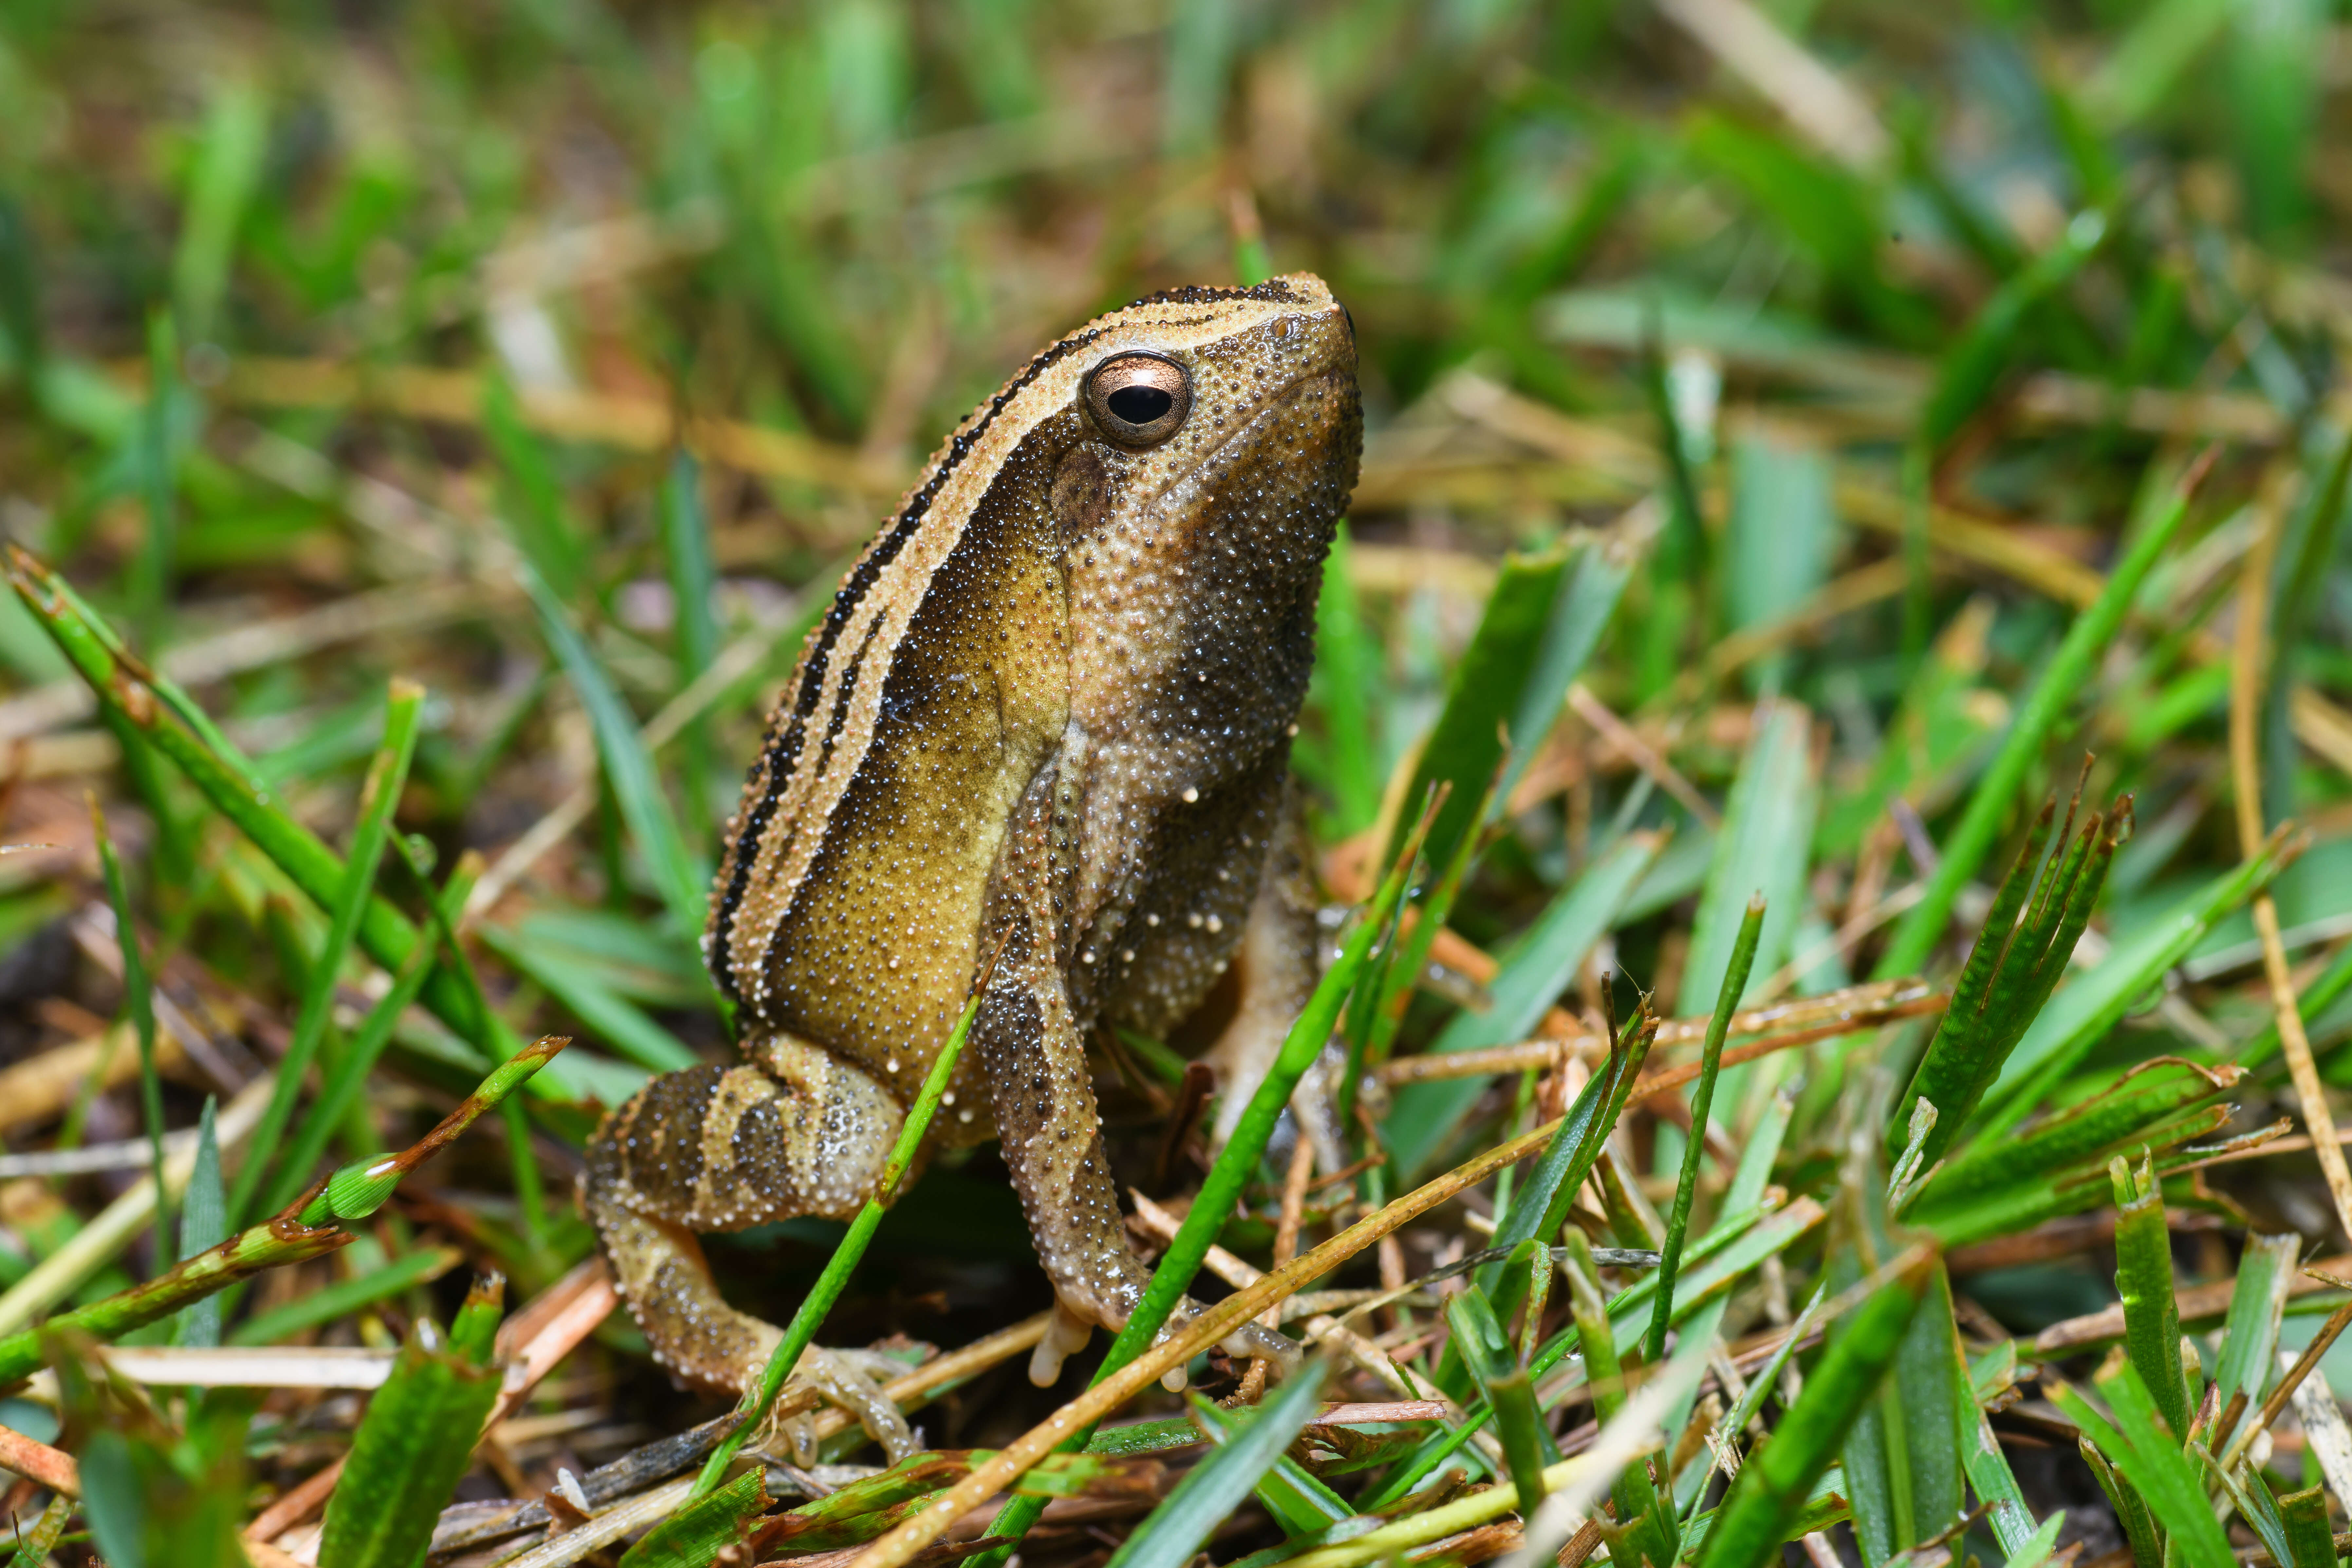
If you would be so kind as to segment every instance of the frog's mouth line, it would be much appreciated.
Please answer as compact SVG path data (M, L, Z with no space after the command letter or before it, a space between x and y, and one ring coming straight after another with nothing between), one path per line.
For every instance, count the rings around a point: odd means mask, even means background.
M1194 482L1200 476L1213 468L1234 444L1262 430L1265 421L1281 415L1297 401L1296 394L1311 384L1337 380L1345 373L1337 363L1322 369L1305 372L1269 390L1263 397L1259 412L1200 453L1195 460L1182 470L1172 474L1143 501L1140 510L1149 510L1158 508L1171 494Z

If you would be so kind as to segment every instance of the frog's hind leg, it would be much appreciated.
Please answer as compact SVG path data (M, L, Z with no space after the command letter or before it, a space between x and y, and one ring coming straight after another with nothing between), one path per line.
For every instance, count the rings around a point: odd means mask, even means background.
M1287 791L1283 826L1273 835L1262 879L1247 917L1243 940L1232 963L1240 985L1240 1005L1207 1055L1217 1075L1220 1094L1211 1136L1218 1148L1227 1142L1251 1097L1270 1069L1293 1024L1304 1010L1320 978L1318 953L1317 902L1294 786ZM1346 1164L1345 1142L1334 1107L1345 1054L1328 1043L1291 1096L1292 1116L1315 1147L1318 1163L1327 1173Z
M806 1215L851 1219L875 1187L904 1116L898 1103L866 1075L814 1047L789 1040L762 1042L753 1054L762 1068L704 1066L656 1077L604 1122L589 1148L581 1196L612 1266L617 1289L651 1342L656 1362L687 1383L733 1392L757 1376L782 1334L776 1327L731 1307L719 1293L696 1236ZM856 1416L894 1461L915 1449L905 1418L858 1365L857 1353L811 1349L794 1372Z

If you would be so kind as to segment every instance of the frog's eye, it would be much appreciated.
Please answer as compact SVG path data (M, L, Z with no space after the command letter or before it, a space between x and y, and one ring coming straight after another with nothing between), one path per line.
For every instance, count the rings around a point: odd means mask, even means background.
M1137 351L1119 354L1097 366L1086 379L1084 395L1089 412L1103 433L1122 445L1149 446L1166 439L1184 423L1192 398L1189 374L1181 363L1159 353Z

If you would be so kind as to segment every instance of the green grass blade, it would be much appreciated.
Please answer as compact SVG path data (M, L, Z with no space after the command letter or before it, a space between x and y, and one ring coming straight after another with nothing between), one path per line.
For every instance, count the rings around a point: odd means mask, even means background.
M2278 1336L2301 1246L2299 1236L2250 1236L2241 1252L2233 1281L2231 1303L2212 1377L2217 1408L2224 1410L2242 1394L2248 1410L2258 1406L2268 1392L2274 1371ZM2232 1434L2215 1430L2207 1440L2217 1451L2229 1442Z
M569 517L561 486L545 448L525 423L514 391L501 375L484 380L480 426L499 459L506 481L500 519L534 574L552 591L560 604L578 604L586 586L587 568L584 548Z
M390 1376L371 1398L340 1481L328 1502L319 1555L320 1568L411 1568L422 1559L441 1510L469 1465L483 1426L498 1398L503 1372L496 1366L477 1364L451 1347L429 1320L420 1320L401 1349Z
M371 1271L322 1287L280 1307L246 1320L229 1333L227 1343L252 1347L278 1343L293 1334L355 1312L439 1278L464 1260L455 1247L436 1247L410 1251Z
M2067 1072L2167 971L2183 958L2216 922L2241 906L2269 883L2281 868L2282 858L2275 845L2238 868L2224 873L2177 903L2167 914L2115 945L2098 964L2063 987L2039 1011L1986 1093L1974 1137L1991 1138L2011 1127L2040 1100L2039 1088Z
M421 944L411 963L396 974L385 995L373 1005L331 1068L309 1115L296 1131L289 1152L279 1163L260 1212L279 1211L307 1184L334 1131L343 1126L405 1009L415 1001L432 966L433 955Z
M1444 1309L1457 1354L1484 1388L1504 1450L1507 1472L1524 1507L1530 1507L1544 1496L1545 1436L1528 1370L1518 1360L1484 1293L1475 1284L1447 1299Z
M1451 791L1429 830L1427 852L1433 866L1448 864L1465 837L1477 833L1490 796L1485 787L1510 753L1504 789L1547 732L1614 611L1629 572L1597 545L1507 557L1469 644L1453 668L1444 703L1423 745L1404 800L1418 801L1443 782ZM1391 831L1383 859L1396 855L1413 825L1401 820Z
M1982 865L2032 767L2079 695L2089 687L2094 670L2127 616L2144 582L2188 516L2189 501L2205 470L2202 463L2195 465L2117 563L2096 600L2074 619L2059 648L2018 709L2000 747L1972 791L1958 825L1948 837L1921 901L1902 918L1875 970L1881 979L1917 973L1939 941L1960 890Z
M310 1064L331 1021L332 1006L343 963L373 896L377 868L393 830L392 823L414 754L425 695L422 688L396 679L388 689L383 742L366 776L342 884L330 907L327 937L308 978L291 1038L280 1066L275 1088L229 1194L228 1219L233 1228L248 1214L272 1163Z
M1695 1086L1690 1108L1691 1124L1657 1270L1656 1299L1644 1351L1644 1360L1654 1365L1664 1360L1666 1334L1673 1310L1673 1294L1696 1191L1724 1043L1739 995L1745 992L1767 910L1760 894L1748 902L1703 1044L1700 1076Z
M1243 1503L1317 1410L1327 1376L1325 1364L1318 1361L1308 1363L1286 1381L1240 1434L1188 1473L1111 1557L1105 1568L1185 1568L1215 1530Z
M1768 977L1784 964L1805 899L1804 880L1817 812L1818 790L1811 765L1811 714L1799 704L1775 702L1759 719L1727 800L1695 920L1684 973L1675 1003L1675 1014L1685 1016L1714 1006L1737 945L1750 899L1760 894L1769 905L1753 961L1757 973Z
M1260 1161L1272 1132L1304 1073L1327 1042L1371 951L1402 901L1422 844L1417 833L1370 901L1330 968L1327 970L1206 1176L1181 1226L1158 1262L1143 1294L1095 1373L1096 1384L1118 1372L1153 1343L1160 1330L1189 1288ZM970 1568L999 1568L1043 1510L1043 1500L1016 1498L992 1521L990 1532L1012 1542L973 1560ZM1092 1435L1090 1430L1072 1435L1058 1451L1077 1452Z
M237 233L259 183L268 149L268 105L254 83L231 77L217 89L206 108L172 265L173 301L190 344L212 341L229 278Z
M221 1244L227 1237L226 1198L216 1127L216 1097L207 1096L199 1121L196 1157L184 1197L180 1224L179 1259L184 1262ZM209 1298L181 1310L175 1321L173 1342L184 1346L217 1346L221 1339L221 1312L218 1299Z
M138 937L121 866L95 794L88 797L94 838L99 850L104 884L115 924L121 962L125 1007L131 1022L140 1058L142 1113L151 1149L151 1173L156 1194L154 1263L157 1274L166 1268L171 1236L170 1191L164 1176L163 1121L161 1083L155 1066L156 1027L151 979Z
M647 1012L603 984L592 967L525 935L484 922L473 928L486 946L544 988L585 1025L596 1038L619 1055L656 1074L695 1066L702 1059Z
M1731 457L1731 510L1724 534L1722 578L1727 626L1735 632L1762 626L1798 612L1826 583L1838 543L1838 520L1832 500L1832 474L1828 456L1818 448L1780 438L1754 435L1735 442ZM1751 692L1777 691L1783 687L1794 657L1783 647L1748 664L1743 673Z
M2157 1406L2136 1369L2126 1361L2097 1382L2116 1416L2112 1423L2073 1387L2043 1378L2054 1401L2144 1502L2168 1538L2171 1551L2191 1568L2230 1568L2234 1560L2226 1537L2208 1503L2198 1476L2180 1449L2178 1436L2166 1435L2156 1425Z
M1700 1568L1758 1568L1778 1559L1814 1482L1834 1457L1849 1426L1875 1391L1898 1352L1925 1284L1922 1269L1915 1268L1873 1290L1832 1341L1770 1441L1744 1466L1719 1511L1698 1561Z
M709 872L688 849L635 721L549 584L534 576L526 579L545 637L589 716L605 775L680 942L690 942L700 930L709 908Z
M1287 1536L1296 1536L1318 1531L1353 1514L1353 1509L1286 1452L1276 1458L1253 1489L1259 1501ZM1192 1418L1213 1444L1222 1447L1234 1440L1236 1415L1246 1421L1255 1419L1263 1407L1243 1407L1231 1413L1195 1393L1188 1394ZM1055 1456L1066 1461L1076 1456Z
M2136 1177L2120 1154L2109 1163L2118 1215L2115 1241L2117 1261L2116 1279L2126 1319L2126 1347L2132 1363L2175 1439L2186 1439L2195 1397L2187 1382L2180 1352L2180 1328L2176 1301L2170 1245L2161 1191L2146 1163Z
M8 1568L45 1568L59 1538L63 1535L68 1521L77 1510L79 1500L65 1492L55 1493L28 1530L19 1524Z
M1317 608L1317 655L1307 706L1319 718L1319 746L1309 746L1302 736L1299 759L1303 771L1318 776L1332 798L1334 813L1328 828L1336 836L1350 835L1370 826L1379 814L1385 778L1378 759L1373 721L1385 708L1381 651L1365 622L1350 571L1350 531L1343 519L1326 563Z
M1433 1054L1475 1049L1525 1039L1582 966L1655 858L1664 841L1653 833L1631 834L1612 847L1557 896L1509 952L1488 990L1490 1005L1485 1013L1461 1012L1428 1047ZM1460 1079L1406 1085L1397 1092L1382 1130L1399 1182L1410 1182L1438 1155L1486 1087L1480 1079Z
M2334 1568L2337 1560L2326 1489L2315 1486L2277 1498L2277 1506L2293 1568Z
M2078 1440L2078 1451L2093 1473L2115 1513L2137 1568L2160 1568L2165 1560L2161 1534L2146 1502L2130 1482L2117 1473L2097 1447L2085 1437Z
M659 512L663 547L673 602L673 652L676 664L675 687L680 692L709 668L719 651L719 630L716 618L716 573L710 552L709 521L701 501L699 466L683 450L674 456L663 488ZM711 771L708 717L698 713L678 735L680 785L685 803L682 825L693 844L708 843L713 831Z
M656 1525L621 1556L620 1568L709 1568L729 1548L740 1548L748 1526L770 1506L763 1467L755 1466Z
M1919 435L1930 456L1938 456L1987 401L2017 356L2023 331L2042 303L2062 289L2096 252L2109 232L2105 216L2096 212L2078 213L2050 247L2034 258L1994 290L1938 363L1936 384L1922 409Z

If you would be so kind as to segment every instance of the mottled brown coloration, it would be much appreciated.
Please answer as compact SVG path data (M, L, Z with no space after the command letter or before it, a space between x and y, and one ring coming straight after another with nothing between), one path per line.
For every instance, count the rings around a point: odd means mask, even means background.
M697 1383L739 1386L775 1333L721 1300L690 1235L808 1213L847 1217L863 1200L987 952L1005 947L932 1141L1001 1139L1042 1261L1073 1321L1123 1323L1149 1273L1127 1248L1087 1072L1086 1037L1108 1022L1164 1034L1198 1006L1249 937L1244 1004L1216 1050L1228 1101L1245 1096L1313 981L1311 895L1285 828L1289 739L1309 672L1320 567L1355 475L1361 437L1351 326L1318 279L1297 274L1248 290L1177 289L1104 317L1050 347L961 426L837 593L773 719L720 864L705 950L715 978L740 1005L747 1067L697 1068L655 1080L600 1131L583 1187L625 1295L667 1366ZM1064 1333L1036 1370L1049 1373L1074 1335ZM1270 858L1283 874L1259 896Z

